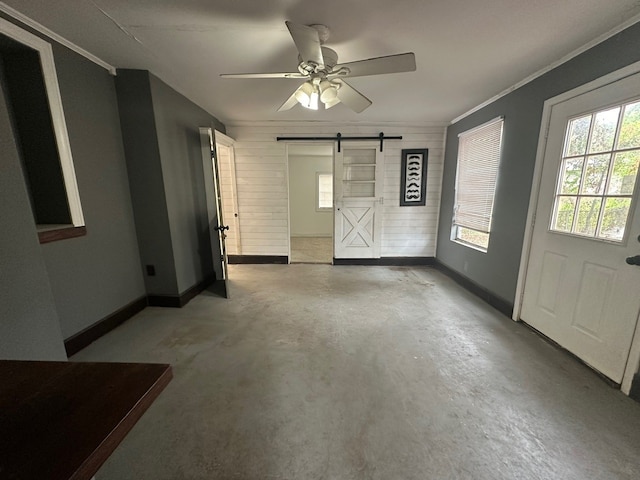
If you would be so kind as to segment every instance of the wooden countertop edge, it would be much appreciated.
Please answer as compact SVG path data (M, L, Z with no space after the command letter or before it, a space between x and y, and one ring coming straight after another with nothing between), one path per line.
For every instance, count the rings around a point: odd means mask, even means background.
M167 386L173 377L172 371L170 365L166 365L166 368L162 375L153 383L145 394L130 411L130 412L112 431L85 461L80 465L76 471L70 478L70 480L87 480L92 478L130 431L159 395Z

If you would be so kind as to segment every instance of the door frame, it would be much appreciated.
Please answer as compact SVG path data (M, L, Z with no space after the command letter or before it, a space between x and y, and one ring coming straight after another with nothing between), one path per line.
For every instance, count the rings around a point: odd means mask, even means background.
M287 197L288 219L287 223L288 231L287 237L288 249L288 259L287 263L291 265L291 205L290 190L289 163L290 147L295 145L297 147L330 146L332 147L332 170L334 194L335 194L335 143L331 140L324 140L320 141L290 142L285 143L285 156L286 160L285 169L285 177L287 193ZM333 261L335 257L335 248L334 244L335 234L335 228L332 229L332 246L333 252L332 254L331 265L333 265ZM335 214L335 197L334 199L334 209L332 219L332 224L335 224L334 218Z
M516 289L512 319L516 321L520 321L525 284L533 238L533 229L538 202L542 177L542 173L552 109L556 105L583 94L587 93L635 74L640 73L640 62L636 62L578 87L546 100L544 104L536 156L528 211ZM628 395L634 375L640 366L640 334L637 323L633 337L630 351L621 386L622 392Z

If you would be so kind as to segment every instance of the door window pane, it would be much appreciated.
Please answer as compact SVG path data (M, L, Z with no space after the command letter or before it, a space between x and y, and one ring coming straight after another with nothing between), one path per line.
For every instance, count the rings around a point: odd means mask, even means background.
M371 166L367 165L362 165L358 166L352 165L344 165L344 180L355 181L375 181L375 165Z
M581 197L579 200L577 224L574 232L580 235L584 235L593 236L595 233L599 216L602 199L601 198L587 197Z
M569 120L567 126L567 134L563 148L564 153L560 166L558 187L549 230L610 241L622 242L632 203L640 162L640 101L634 101ZM583 156L588 149L589 155Z
M605 239L620 241L623 239L626 224L631 204L631 198L608 198L605 203L603 218L599 237Z
M555 217L555 221L552 229L557 231L570 232L572 231L576 202L576 197L561 197L556 205L557 209Z
M640 102L636 102L625 106L622 124L617 147L619 149L634 148L640 148Z
M589 130L591 122L591 115L573 120L571 120L569 124L569 131L568 140L565 149L565 156L570 156L583 155L586 151Z
M343 153L342 192L344 197L375 197L376 168L376 149L371 149L345 149Z
M635 150L616 154L614 162L612 174L607 194L611 195L632 195L640 161L640 150Z
M375 182L363 182L361 183L351 182L349 183L345 183L343 187L343 197L375 197Z
M587 162L581 194L601 194L604 192L605 184L609 167L609 162L611 155L601 155L591 156L587 158Z
M595 116L595 120L589 150L590 153L603 152L612 150L614 139L619 117L620 107L617 107L612 109L597 113Z
M566 159L564 162L563 174L560 193L565 194L576 194L579 192L582 173L582 169L584 161L584 158L575 158L571 159Z

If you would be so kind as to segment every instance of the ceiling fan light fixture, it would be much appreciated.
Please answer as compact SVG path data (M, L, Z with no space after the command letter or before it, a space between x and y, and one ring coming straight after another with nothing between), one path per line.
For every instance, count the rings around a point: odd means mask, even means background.
M415 54L412 52L358 60L343 64L338 63L338 54L332 49L325 46L329 31L326 26L318 24L308 26L286 21L286 25L298 52L298 72L290 72L222 74L224 78L284 78L305 79L306 81L296 89L290 97L278 108L278 112L291 110L297 103L308 109L330 108L341 102L356 113L360 113L370 106L373 102L342 79L349 77L359 77L416 71Z
M318 103L320 95L319 91L318 86L309 81L302 84L298 89L294 95L299 104L305 108L313 110L318 110Z
M336 98L333 99L329 101L323 102L326 110L340 103L340 99L336 97Z
M338 55L336 51L324 46L330 30L324 25L317 24L309 25L300 25L286 20L285 24L298 51L298 72L248 73L221 74L226 78L295 78L306 79L278 109L279 112L291 110L298 103L304 107L313 110L318 110L318 107L330 108L340 103L357 113L361 113L372 104L370 100L342 79L349 77L362 77L392 73L416 72L416 58L413 52L369 58L342 64L338 63Z
M337 98L337 87L329 81L325 80L320 83L320 92L321 90L320 100L324 103L330 102Z
M319 95L317 91L315 91L311 94L310 99L309 105L310 106L306 107L312 110L318 110L318 105Z
M311 97L314 92L314 86L308 82L304 82L297 90L294 95L296 99L303 107L307 108L311 108Z

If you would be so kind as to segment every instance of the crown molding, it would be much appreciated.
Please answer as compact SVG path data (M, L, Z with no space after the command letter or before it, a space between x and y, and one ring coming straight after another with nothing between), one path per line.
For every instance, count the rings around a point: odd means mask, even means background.
M626 21L620 24L609 31L599 36L556 61L541 69L517 83L457 117L450 121L451 126L452 125L472 114L523 86L583 53L626 29L631 26L640 21L640 14L637 14Z
M306 120L299 121L291 120L289 121L279 120L277 121L228 121L224 123L227 128L256 127L288 127L295 126L299 127L310 126L323 126L335 128L348 127L367 127L380 128L391 127L410 128L447 127L450 123L445 121L407 122L395 122L391 121L385 122L366 121L362 122L356 121L334 121L320 120L322 121Z

